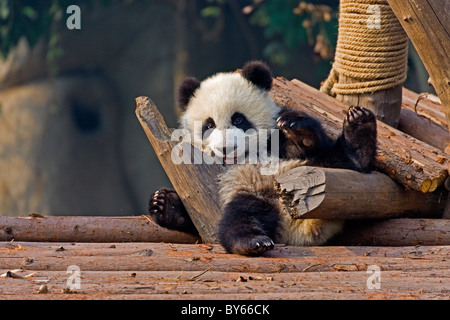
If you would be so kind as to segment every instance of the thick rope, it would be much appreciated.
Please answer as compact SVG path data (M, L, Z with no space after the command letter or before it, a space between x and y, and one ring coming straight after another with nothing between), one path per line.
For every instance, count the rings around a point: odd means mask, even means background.
M341 0L339 14L339 25L338 38L334 62L330 74L321 87L321 91L333 96L340 94L347 95L369 93L394 87L403 84L406 78L408 47L408 38L401 25L389 6L386 0ZM358 82L345 84L339 83L339 79L341 75L351 78Z

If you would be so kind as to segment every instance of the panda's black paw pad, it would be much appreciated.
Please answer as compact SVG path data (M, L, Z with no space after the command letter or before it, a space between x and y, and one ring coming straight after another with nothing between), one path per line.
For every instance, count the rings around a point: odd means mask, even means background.
M368 110L368 109L357 106L355 107L350 107L347 112L346 118L347 122L349 125L353 125L362 124L375 121L375 116L372 111Z

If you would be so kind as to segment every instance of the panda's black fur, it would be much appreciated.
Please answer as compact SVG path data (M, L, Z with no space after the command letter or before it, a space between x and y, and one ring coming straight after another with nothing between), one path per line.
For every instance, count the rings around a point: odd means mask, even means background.
M223 190L225 203L218 233L220 242L228 252L249 255L258 255L273 248L274 241L290 242L288 233L296 232L297 223L305 233L310 233L307 240L292 240L292 244L322 244L330 237L340 230L341 224L315 219L300 219L291 222L281 211L277 194L271 184L273 177L259 177L257 171L247 168L241 170L239 168L226 171ZM374 168L376 145L376 122L374 114L369 110L357 107L351 107L345 116L342 134L336 141L332 141L327 135L318 121L302 112L292 108L280 108L275 128L280 129L280 158L302 160L301 164L326 167L350 169L362 172L370 172ZM149 200L149 212L157 223L165 227L192 233L198 233L176 192L162 187ZM262 62L254 61L246 64L241 71L241 76L258 89L261 95L268 93L272 86L272 76L268 67ZM180 109L184 111L190 107L189 102L197 95L202 83L194 78L187 78L180 85L177 98ZM288 162L282 165L285 171L292 166L300 166L300 161ZM235 180L247 181L248 188L232 186ZM266 180L260 184L254 183L255 179ZM245 111L243 117L251 128L251 121L245 118Z

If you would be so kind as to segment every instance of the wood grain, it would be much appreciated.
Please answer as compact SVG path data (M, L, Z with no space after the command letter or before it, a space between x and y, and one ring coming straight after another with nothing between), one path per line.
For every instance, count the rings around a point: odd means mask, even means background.
M449 246L377 247L289 247L277 245L274 250L263 257L251 258L228 254L218 245L177 245L150 243L100 243L20 243L0 243L0 273L22 267L20 274L24 276L33 273L32 277L24 279L0 278L0 294L3 299L40 299L44 300L67 299L198 299L346 299L447 299L450 282L448 272ZM79 265L81 278L80 289L65 291L69 275L66 271L69 265ZM373 273L367 271L370 266L379 266L381 274L381 288L376 290L367 288L367 279ZM43 282L48 288L48 294L39 294L38 291ZM150 255L139 255L142 251L150 252Z

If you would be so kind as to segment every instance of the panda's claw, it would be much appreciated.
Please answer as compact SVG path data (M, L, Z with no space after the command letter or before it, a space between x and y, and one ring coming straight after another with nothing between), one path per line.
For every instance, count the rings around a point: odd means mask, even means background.
M267 251L272 250L274 247L274 243L272 239L266 236L258 236L256 237L250 241L250 245L248 249L248 255L260 255Z

